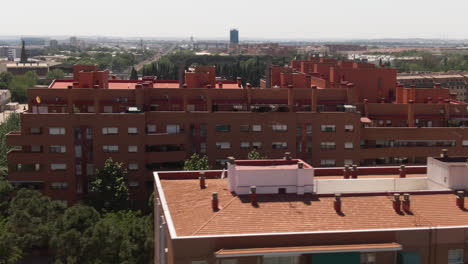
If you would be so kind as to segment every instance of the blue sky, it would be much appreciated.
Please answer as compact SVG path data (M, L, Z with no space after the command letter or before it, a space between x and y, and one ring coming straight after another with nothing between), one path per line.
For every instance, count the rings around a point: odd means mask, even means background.
M2 1L0 20L0 35L92 35L150 37L188 37L192 35L196 38L227 38L229 28L239 28L241 38L307 39L338 38L468 38L467 0L447 0L443 1L427 0L321 0L292 0L288 1L266 0L238 0L234 1L216 0L131 0L81 0L77 1L61 0L24 0L20 1Z

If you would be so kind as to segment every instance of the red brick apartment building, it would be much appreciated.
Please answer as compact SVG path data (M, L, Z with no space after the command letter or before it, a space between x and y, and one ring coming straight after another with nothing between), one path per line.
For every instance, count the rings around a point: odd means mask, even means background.
M266 160L260 161L230 160L226 171L155 172L155 263L160 264L324 264L338 263L357 264L444 264L467 263L468 215L465 202L466 178L468 171L467 157L449 157L445 154L439 158L428 158L428 166L408 167L371 167L355 169L329 168L314 168L300 159Z
M132 199L143 200L153 191L152 171L180 169L184 160L193 153L207 154L213 167L221 168L229 156L245 159L249 151L256 149L268 158L281 158L286 151L316 167L330 167L354 164L365 166L408 164L425 164L427 156L436 155L442 146L455 155L468 155L468 131L463 127L468 117L467 106L451 99L447 89L422 89L406 88L396 84L396 71L389 68L376 68L372 65L321 58L312 58L307 61L293 61L290 67L272 67L261 88L255 88L239 79L235 82L217 82L215 67L198 67L185 73L184 81L166 81L147 76L139 81L117 80L106 71L97 71L96 66L75 66L73 80L56 80L47 88L28 89L29 111L21 115L21 130L7 135L7 144L19 147L8 153L9 178L14 184L39 189L54 199L65 200L73 204L88 192L88 183L94 172L109 157L126 164L128 168Z

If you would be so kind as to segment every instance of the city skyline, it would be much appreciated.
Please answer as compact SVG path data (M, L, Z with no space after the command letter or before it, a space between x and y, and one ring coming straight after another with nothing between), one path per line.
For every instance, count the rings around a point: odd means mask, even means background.
M172 2L151 2L144 0L138 0L131 2L136 11L128 12L128 5L109 5L109 1L93 2L89 0L82 1L80 5L73 6L73 12L64 12L60 1L52 0L45 2L26 1L28 8L22 11L21 19L13 12L5 13L0 19L1 24L0 35L39 35L43 33L50 35L66 35L132 37L184 38L192 36L201 39L211 39L228 38L229 28L240 28L240 39L363 39L390 38L417 38L462 39L468 38L468 34L465 29L468 23L464 18L463 10L468 9L468 3L452 0L448 0L443 6L431 5L431 1L405 1L401 0L385 3L366 0L335 3L296 0L285 5L271 6L264 1L250 2L241 0L235 5L222 9L217 1L208 0L203 3L186 1ZM13 10L17 7L11 1L4 4L5 10ZM266 9L270 12L261 12L262 8ZM119 0L118 4L125 3Z

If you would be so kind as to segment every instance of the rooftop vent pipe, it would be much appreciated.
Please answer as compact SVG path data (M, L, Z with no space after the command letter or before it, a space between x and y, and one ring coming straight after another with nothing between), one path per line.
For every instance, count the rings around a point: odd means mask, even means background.
M465 192L463 191L457 191L456 194L457 195L456 202L457 207L463 210L465 209L464 200L465 196Z
M334 208L336 212L340 214L341 212L342 214L342 207L341 194L335 194Z
M251 204L254 206L258 205L257 195L256 190L256 186L251 186L250 189L250 196Z
M409 193L405 193L403 196L403 210L407 213L411 213L410 199L410 195Z
M292 159L291 156L291 152L285 152L284 155L284 159L287 160L291 160Z
M448 149L442 149L441 152L440 157L443 158L448 158Z
M215 210L215 212L219 210L219 209L218 193L217 192L213 192L212 195L212 208L214 212Z
M351 174L352 172L352 177L353 179L357 179L358 177L358 172L357 165L352 165L352 170Z
M405 165L401 165L399 170L400 172L400 178L406 178L406 167Z
M206 187L205 181L206 179L205 174L206 173L202 172L201 171L199 179L200 189L205 189Z
M345 165L344 170L343 168L343 173L344 179L349 179L350 177L350 169L349 165Z
M396 213L400 214L401 212L401 207L400 194L398 193L396 193L392 196L394 196L392 202L393 206L393 210L394 209Z

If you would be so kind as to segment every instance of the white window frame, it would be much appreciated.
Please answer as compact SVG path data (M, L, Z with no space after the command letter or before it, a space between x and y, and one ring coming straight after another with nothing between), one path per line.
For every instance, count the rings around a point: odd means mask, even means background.
M137 163L129 163L128 166L128 170L133 171L135 171L139 169L139 164Z
M113 113L113 107L111 106L103 106L103 112L106 113Z
M50 127L49 130L49 134L52 135L65 135L65 128L61 127Z
M154 124L147 124L147 133L156 133L157 131L157 126Z
M119 151L119 146L117 145L103 145L102 148L105 153L114 153Z
M344 148L347 149L354 149L354 147L353 142L345 142L344 144Z
M252 125L251 130L253 132L261 132L262 130L262 125L257 124L253 124L255 125Z
M166 125L166 133L171 134L179 134L180 132L180 125L178 124L170 124Z
M102 134L105 135L117 135L119 133L119 129L116 127L106 127L102 128Z
M345 132L353 132L354 130L354 125L350 124L344 126Z
M67 164L65 163L54 163L50 164L50 169L53 171L63 171L67 169Z
M250 147L251 143L249 142L241 142L240 144L240 148L245 149L251 148Z
M215 145L216 143L216 148L219 149L230 149L231 147L231 143L229 142L216 142Z
M66 153L66 146L62 145L50 145L49 148L49 152L52 153ZM57 151L52 151L52 149L56 150Z
M461 264L465 263L464 260L464 249L449 249L447 255L448 253L448 264ZM454 255L458 255L459 256L454 256Z
M129 135L133 135L138 134L138 128L136 127L128 127L128 131L127 129Z
M130 153L134 153L138 152L138 146L136 145L129 145L128 148L128 152Z
M336 132L336 125L321 125L321 132Z
M288 145L287 142L272 142L272 149L287 149Z
M272 126L272 130L276 132L287 132L288 130L288 126L285 124L273 124Z
M259 149L262 147L262 142L258 141L252 142L252 147Z

